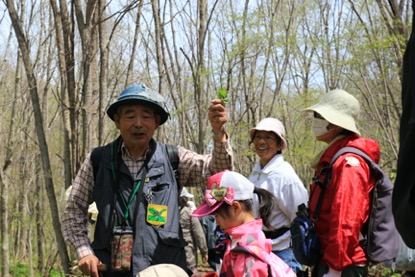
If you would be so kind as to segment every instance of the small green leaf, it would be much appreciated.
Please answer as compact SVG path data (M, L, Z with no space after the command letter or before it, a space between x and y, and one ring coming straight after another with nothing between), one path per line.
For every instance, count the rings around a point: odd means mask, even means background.
M218 91L217 96L217 98L224 101L224 103L228 103L229 101L228 97L228 93L226 89L222 88L221 87Z

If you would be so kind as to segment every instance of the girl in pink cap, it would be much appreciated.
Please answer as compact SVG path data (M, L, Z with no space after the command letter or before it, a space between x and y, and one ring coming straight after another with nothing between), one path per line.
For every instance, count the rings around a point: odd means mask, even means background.
M193 212L192 216L202 217L210 214L214 214L218 225L225 231L229 238L224 241L226 248L219 274L215 273L206 274L205 276L232 276L236 277L249 276L253 277L274 276L296 276L289 266L271 252L271 240L267 239L262 231L262 226L269 224L268 218L272 209L274 208L275 198L271 193L263 189L256 189L253 183L240 174L232 171L224 171L208 177L208 183L204 198L204 203ZM259 198L261 218L255 219L253 211L253 202L254 194Z

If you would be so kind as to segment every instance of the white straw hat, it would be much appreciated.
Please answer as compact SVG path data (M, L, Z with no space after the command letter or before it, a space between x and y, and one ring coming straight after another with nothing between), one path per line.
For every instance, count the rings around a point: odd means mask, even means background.
M343 90L337 89L331 91L324 96L318 103L305 109L305 111L312 111L316 112L321 115L324 119L333 124L347 130L360 135L360 133L357 129L355 120L356 120L360 110L360 106L358 101L355 97Z
M285 129L283 125L278 119L272 118L264 118L258 123L256 127L250 129L250 134L251 140L253 139L256 131L267 131L274 132L277 136L281 138L283 145L281 150L285 149L287 147L287 143L285 137Z

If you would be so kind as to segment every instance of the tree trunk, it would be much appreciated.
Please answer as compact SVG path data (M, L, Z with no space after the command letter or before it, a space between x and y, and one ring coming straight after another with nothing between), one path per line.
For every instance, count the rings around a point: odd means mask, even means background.
M10 264L9 256L9 241L8 234L9 236L8 219L8 211L7 207L8 199L8 186L9 188L8 182L4 180L7 178L4 169L4 165L0 173L0 190L1 196L0 200L1 230L1 244L2 242L1 255L2 259L1 264L1 276L9 277L9 273Z
M20 56L18 55L17 59L17 63L15 75L14 90L11 115L10 120L8 131L8 136L5 147L5 157L3 165L1 169L0 178L0 193L1 197L0 202L1 230L1 241L2 245L1 254L2 259L1 266L1 276L9 276L10 261L9 256L9 217L8 208L9 182L8 173L12 160L13 150L12 152L13 141L15 140L14 133L15 135L14 128L16 127L14 122L16 111L16 101L18 92L20 87L21 77L21 71Z
M105 21L105 14L106 0L99 0L99 12L98 21L101 22L98 26L99 34L99 47L101 55L100 56L101 61L100 62L99 89L98 118L98 145L103 145L104 141L105 121L106 113L104 109L105 107L108 88L108 70L109 46L110 42L108 36L108 32L107 21Z
M155 34L154 36L157 67L158 77L158 92L163 96L163 81L165 77L164 66L163 67L164 61L164 57L162 47L162 38L164 35L164 28L160 18L160 6L159 0L151 0L152 9L154 20L154 30ZM160 140L165 137L164 134L164 128L159 128L156 134L157 135L156 140Z
M27 191L28 175L29 175L27 163L27 157L21 155L19 159L20 169L18 181L17 183L18 187L18 197L16 214L20 215L17 227L17 232L19 235L18 256L24 259L28 257L28 249L29 251L28 243L30 239L28 236L28 227L30 218L28 214L29 210L27 206ZM22 148L27 148L28 141L26 137L22 143ZM31 120L27 119L28 123ZM23 215L28 215L27 217Z
M51 167L48 148L44 128L43 119L40 107L36 76L35 76L32 63L30 59L30 51L28 47L27 40L24 33L17 14L15 8L13 0L7 0L7 6L8 10L19 46L25 68L27 80L29 85L29 90L33 107L35 124L39 148L41 155L42 170L45 182L46 189L53 219L53 225L58 246L62 265L63 265L65 274L69 274L69 260L65 244L61 230L61 226L59 216L58 207L55 195L54 186L51 171Z
M134 63L135 59L136 49L138 42L138 37L140 33L141 29L141 25L140 22L142 13L143 1L141 1L137 9L137 16L136 20L135 31L132 46L132 51L131 56L129 60L126 76L125 85L126 88L130 83L130 77L133 72L134 68Z
M66 3L61 3L62 10L59 11L55 0L50 0L51 6L53 10L56 36L56 42L58 50L58 62L60 74L60 79L61 85L60 89L61 103L61 113L63 125L63 137L64 141L63 148L63 156L62 160L64 167L64 188L66 189L71 185L74 174L72 171L75 164L71 156L71 150L75 150L73 146L75 142L72 136L74 133L73 125L75 125L74 113L73 113L75 102L73 94L74 94L74 81L69 81L69 79L73 79L73 68L71 67L74 63L73 58L71 43L71 35L69 26L63 27L70 22L67 18Z
M92 117L91 115L92 107L92 97L94 92L94 88L97 82L96 72L96 56L98 43L97 40L98 38L97 33L98 31L96 23L98 15L98 1L91 0L84 4L77 0L73 1L81 40L82 48L82 72L83 76L82 81L82 102L81 109L82 123L81 127L82 137L82 142L80 146L80 156L77 162L81 163L84 159L86 155L91 149L91 137L90 135L92 130L91 126L94 126L91 121ZM85 5L85 14L82 9Z
M45 276L46 274L44 266L44 253L45 237L44 237L42 224L36 224L37 251L37 271L41 273L41 276ZM34 213L35 211L35 222L44 222L43 217L44 203L42 186L42 182L40 176L36 173L35 182L35 187L36 185L35 191L36 199ZM39 166L35 165L36 172L40 170ZM40 160L40 155L37 155L37 160Z
M198 142L196 150L199 153L205 153L205 139L207 131L206 132L207 114L206 108L207 104L207 89L205 61L204 57L206 36L207 30L207 0L198 0L198 10L199 14L198 23L199 21L197 40L197 70L195 83L195 87L196 105L198 112L198 123L199 129L198 136Z

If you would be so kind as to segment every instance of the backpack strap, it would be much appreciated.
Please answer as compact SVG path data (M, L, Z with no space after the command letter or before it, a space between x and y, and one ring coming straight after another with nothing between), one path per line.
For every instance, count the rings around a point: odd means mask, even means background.
M346 153L353 153L362 157L366 162L370 168L371 172L373 171L377 174L382 174L382 172L378 164L377 164L365 153L359 149L355 147L348 146L340 149L332 158L329 166L322 169L318 175L312 179L316 184L320 186L321 192L319 196L315 211L313 217L314 220L317 220L320 210L327 185L329 185L331 180L331 170L333 165L340 156ZM324 183L320 181L320 176L323 174L327 174Z
M93 172L94 180L96 177L96 175L98 171L99 166L102 156L104 149L103 145L99 147L97 147L92 150L90 158L91 162L92 162Z
M383 175L382 170L379 165L372 160L366 153L357 148L349 146L345 147L344 147L337 152L333 157L331 161L330 166L332 166L337 159L337 158L346 153L352 153L360 156L365 160L369 167L371 171L371 172L375 172L377 174L376 178L376 180L379 175Z
M166 144L165 145L167 154L171 165L173 169L174 177L175 177L178 188L180 188L179 177L179 168L178 170L179 165L179 161L180 161L178 152L178 148L176 145Z
M333 157L330 163L330 166L332 166L338 158L342 155L346 153L352 153L361 156L368 164L371 169L375 168L379 168L379 166L375 163L373 161L368 155L359 149L351 146L347 146L340 149Z
M372 160L368 155L359 149L351 146L347 146L340 149L333 157L330 163L330 168L340 156L346 153L352 153L358 155L363 158L369 167L371 173L375 173L375 182L373 191L377 191L376 190L377 185L383 181L382 179L383 177L383 172L379 165ZM372 196L372 201L376 200L375 199L376 194L374 192ZM330 172L330 179L331 177L331 170Z

